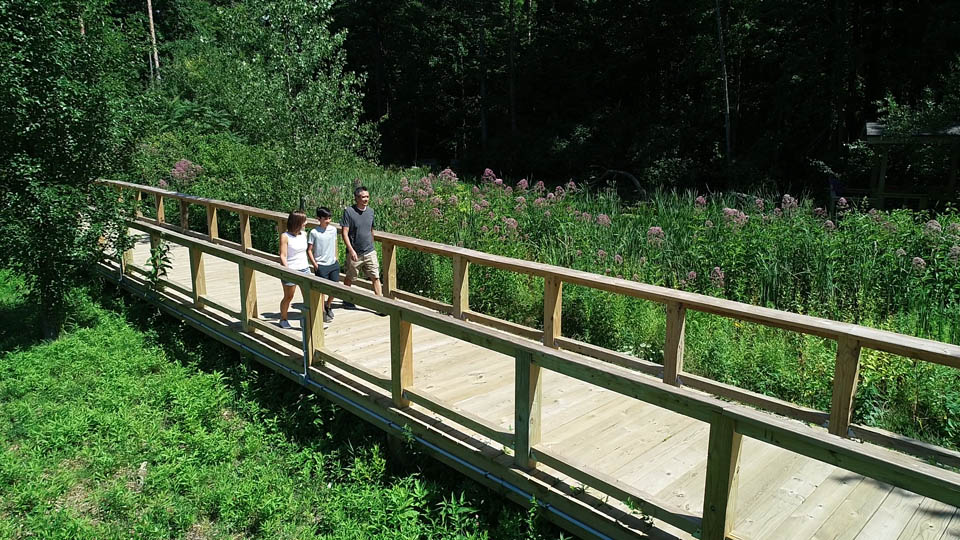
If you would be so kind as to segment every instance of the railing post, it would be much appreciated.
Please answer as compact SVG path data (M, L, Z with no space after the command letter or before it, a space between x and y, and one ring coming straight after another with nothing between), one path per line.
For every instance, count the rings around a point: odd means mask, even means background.
M397 289L396 249L396 245L390 242L381 241L382 253L382 291L384 296L390 298L394 298L394 294Z
M303 334L305 363L304 368L306 374L310 366L314 365L320 349L324 346L322 311L322 304L323 296L321 292L313 289L308 283L300 286L302 296L307 309L303 316Z
M735 431L735 421L719 414L711 421L708 448L703 515L701 527L703 540L724 540L732 530L735 520L735 505L737 493L742 436Z
M541 441L542 380L539 366L533 362L531 353L526 351L518 351L515 356L515 463L522 468L536 468L536 461L532 458L530 448Z
M164 198L161 194L155 194L155 205L156 219L158 224L165 223L165 219Z
M190 258L191 279L192 287L192 298L194 305L197 309L203 308L202 296L206 295L206 288L203 255L199 248L192 246L189 248Z
M239 213L240 229L240 241L243 252L247 253L250 248L252 248L252 235L250 223L250 215L244 212Z
M390 317L391 367L391 386L393 403L398 407L407 407L411 402L403 396L403 390L413 384L412 326L413 325L402 319L400 313L392 313Z
M829 423L829 433L843 437L847 437L853 411L853 402L858 381L858 376L860 364L860 344L857 340L841 336L837 341L837 351L835 367L835 374L833 383L832 402Z
M562 292L562 280L556 276L550 275L545 278L544 287L544 323L543 344L548 347L557 348L556 339L562 335L561 328Z
M135 189L135 217L140 218L143 216L141 208L142 198L142 193L139 189Z
M256 282L254 270L241 261L238 265L239 269L240 291L241 300L240 311L241 326L243 331L253 333L256 329L250 324L250 320L258 318L257 295Z
M287 220L285 219L278 219L277 222L277 230L278 236L283 234L287 229Z
M664 348L664 364L663 381L669 385L679 386L678 376L682 373L683 369L685 334L685 307L679 302L669 302L666 306L666 338Z
M470 311L469 304L469 261L461 256L453 256L453 315L459 319L463 319L466 313Z
M217 215L217 208L211 204L206 205L207 219L207 227L209 240L214 243L219 237Z
M186 200L181 198L179 201L180 225L181 230L185 232L189 230L189 204Z

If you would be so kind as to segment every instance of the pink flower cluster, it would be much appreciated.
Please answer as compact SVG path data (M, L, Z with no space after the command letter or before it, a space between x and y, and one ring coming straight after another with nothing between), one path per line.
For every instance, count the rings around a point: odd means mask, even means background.
M740 210L731 208L724 208L723 211L725 220L728 224L732 224L738 227L741 227L747 223L749 216Z
M647 240L648 244L656 246L662 245L665 240L665 234L662 228L658 226L651 226L647 232Z
M170 177L179 182L186 183L190 183L203 171L202 167L186 159L180 159L174 166L170 172Z

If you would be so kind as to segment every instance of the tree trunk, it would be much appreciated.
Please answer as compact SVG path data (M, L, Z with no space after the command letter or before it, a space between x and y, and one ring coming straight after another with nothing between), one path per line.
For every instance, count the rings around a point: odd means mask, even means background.
M731 131L730 118L730 105L728 79L725 50L723 35L723 29L720 0L716 0L716 15L718 30L719 51L720 55L722 70L724 94L724 117L725 139L725 157L728 164L732 161Z
M516 17L515 0L509 0L509 12L508 12L510 28L508 56L509 54L509 79L508 84L511 131L511 135L515 136L517 131L515 86L516 72L515 53L516 55Z
M157 81L161 79L158 53L152 5L152 0L147 0L147 6L151 39L153 54L153 59L156 70L155 74Z

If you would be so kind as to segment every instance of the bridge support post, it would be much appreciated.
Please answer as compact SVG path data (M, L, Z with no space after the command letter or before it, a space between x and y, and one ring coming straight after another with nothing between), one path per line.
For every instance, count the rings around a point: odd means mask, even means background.
M735 423L733 419L718 414L711 422L708 449L701 540L724 540L732 530L735 520L735 504L737 493L742 436L735 431Z
M551 276L545 277L544 288L544 322L543 345L553 348L558 348L556 341L562 334L561 324L562 308L562 282L559 277Z
M178 202L179 202L180 226L182 232L187 232L189 229L189 203L185 200L181 198Z
M309 283L300 286L302 296L307 309L303 316L304 353L306 359L304 368L306 374L310 366L314 365L320 350L324 345L324 340L322 316L322 304L323 296L321 292L313 289Z
M217 215L217 208L212 205L207 205L206 209L207 215L207 229L210 242L215 243L219 237Z
M164 197L159 194L155 194L155 210L157 222L159 224L165 223Z
M524 351L519 351L516 356L515 379L515 462L518 466L529 469L536 468L536 462L531 455L531 447L539 443L541 438L541 418L542 388L541 367L533 362L531 353Z
M254 270L241 261L238 265L239 271L240 294L241 298L240 313L241 325L242 331L252 333L256 330L250 323L250 320L258 317L256 280Z
M830 417L828 426L830 433L843 437L847 437L853 411L853 402L858 381L858 376L860 364L860 345L858 341L848 338L839 338L837 344L837 350Z
M466 313L470 311L469 304L469 261L460 256L453 256L453 293L452 297L453 309L453 315L457 318L464 319Z
M669 385L679 386L679 376L683 370L685 334L685 308L681 303L671 302L666 304L666 338L664 348L664 362L663 381Z
M403 396L403 390L413 385L412 327L410 323L402 319L400 313L394 313L390 315L391 365L391 390L393 402L397 407L409 407L410 401Z
M384 297L390 298L394 298L394 294L397 289L396 251L396 245L390 242L385 241L381 243L382 249L382 290Z
M206 295L206 287L203 254L198 248L192 246L189 248L190 258L191 277L192 289L192 299L195 308L199 309L203 308L202 296Z

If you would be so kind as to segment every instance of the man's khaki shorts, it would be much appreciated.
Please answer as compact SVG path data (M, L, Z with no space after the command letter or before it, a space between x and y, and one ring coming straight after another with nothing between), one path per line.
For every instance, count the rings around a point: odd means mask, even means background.
M368 280L378 280L380 271L376 251L375 250L366 254L359 256L357 261L353 261L347 253L347 279L354 280L361 272Z

